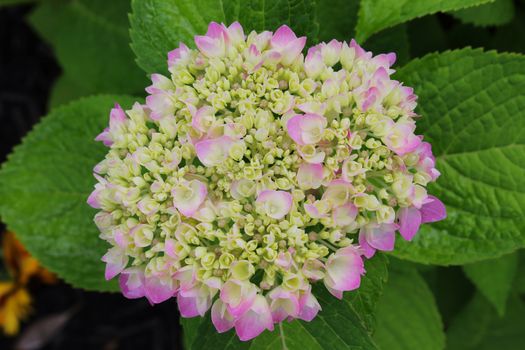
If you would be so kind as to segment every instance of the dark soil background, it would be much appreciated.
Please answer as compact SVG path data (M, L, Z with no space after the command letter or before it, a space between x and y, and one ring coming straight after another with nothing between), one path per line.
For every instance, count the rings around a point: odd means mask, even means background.
M146 349L157 350L182 348L178 312L174 302L167 302L151 307L146 300L129 300L118 294L88 292L72 288L64 283L51 286L41 285L31 286L31 293L34 300L32 315L23 325L21 334L30 329L54 328L56 332L42 349L66 350L101 349L105 350L128 349ZM5 160L7 155L47 110L47 102L50 90L60 73L60 69L50 49L25 22L24 16L31 10L31 6L0 8L0 163ZM19 338L7 338L0 334L0 349L16 349ZM57 327L57 318L52 316L72 314L63 327ZM4 229L0 222L0 233Z

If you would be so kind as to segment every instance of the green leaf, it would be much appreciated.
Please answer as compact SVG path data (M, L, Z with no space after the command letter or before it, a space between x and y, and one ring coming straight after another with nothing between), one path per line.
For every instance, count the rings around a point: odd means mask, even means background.
M418 133L431 143L437 159L437 167L443 174L434 185L429 187L429 192L442 200L447 208L448 216L446 220L430 225L424 225L411 243L398 239L393 255L401 258L423 263L442 264L463 264L497 257L525 246L525 111L525 96L521 93L525 88L525 56L514 54L501 54L470 49L464 49L440 54L432 54L413 61L398 71L395 78L414 88L419 97L418 113L423 117L418 122Z
M506 301L513 283L517 268L518 260L518 254L517 252L495 259L485 260L477 263L464 265L463 269L468 278L473 282L481 293L494 305L501 317L505 312Z
M518 253L518 266L517 271L514 288L515 288L516 292L520 294L525 294L525 250L520 250Z
M104 265L100 260L107 248L106 244L98 237L99 233L93 222L95 211L86 204L86 200L93 188L95 181L92 175L92 169L104 156L107 151L102 144L92 139L107 125L109 112L115 102L119 102L125 107L130 107L134 99L127 96L98 96L83 99L56 109L43 119L15 150L3 165L0 171L0 216L10 230L14 231L31 254L35 256L42 264L76 287L101 291L118 290L115 281L109 283L104 280Z
M233 331L222 334L217 333L208 316L198 323L193 320L182 320L186 344L192 343L191 347L187 345L187 349L231 349L248 349L252 350L259 349L319 349L377 349L370 335L373 329L373 318L376 304L382 293L382 289L387 277L387 260L385 256L380 254L365 263L366 273L358 290L346 293L342 302L329 294L323 286L314 285L314 293L322 306L322 310L312 322L305 322L296 320L292 322L285 322L280 325L276 325L273 332L265 332L254 340L250 342L240 342Z
M73 0L66 3L45 2L39 5L29 18L30 22L45 39L51 44L68 80L80 88L72 95L79 95L85 93L125 93L134 94L142 91L147 83L145 75L135 64L133 53L129 46L128 20L127 15L130 9L130 0Z
M447 48L447 39L445 35L445 32L437 16L427 16L413 20L407 24L407 30L409 38L410 57L421 57L426 54L438 51L445 51Z
M477 293L471 301L453 321L447 331L447 350L515 350L522 349L525 342L525 304L518 296L512 295L509 299L507 306L507 313L504 318L498 317L495 311L490 304L482 295Z
M388 52L394 52L396 55L396 61L395 65L398 66L406 64L409 60L410 53L409 40L406 25L402 24L395 27L387 29L372 36L365 44L365 49L371 51L375 54L378 54Z
M469 7L491 2L495 0L420 0L416 1L408 0L361 0L361 4L358 17L358 21L356 29L356 37L359 42L363 42L373 34L382 30L413 19L419 17L439 12L445 12Z
M65 103L69 102L84 96L90 95L90 89L80 86L76 83L75 79L68 75L64 74L57 79L54 84L49 98L49 107L54 108Z
M466 23L470 23L479 26L496 26L505 24L511 22L514 16L515 10L513 0L495 0L494 2L457 11L450 13L455 17Z
M179 42L183 42L190 47L194 47L194 35L202 35L206 32L209 22L214 21L229 24L238 20L243 26L246 34L252 30L260 31L277 29L281 24L287 24L299 35L308 35L311 41L317 38L318 27L315 4L315 0L250 0L246 1L236 0L223 1L217 2L213 0L132 0L131 31L132 47L137 57L138 64L148 73L161 72L167 72L167 53L179 46Z
M391 264L389 280L385 287L383 295L378 304L376 315L377 322L374 339L381 349L390 350L436 350L444 348L445 340L442 323L433 295L423 279L414 267L409 265L398 268Z
M344 40L348 42L355 34L355 28L357 21L357 14L360 0L317 0L317 15L319 23L319 39L322 41L329 41L333 39Z
M3 6L7 6L23 4L29 3L37 1L38 0L0 0L0 7Z

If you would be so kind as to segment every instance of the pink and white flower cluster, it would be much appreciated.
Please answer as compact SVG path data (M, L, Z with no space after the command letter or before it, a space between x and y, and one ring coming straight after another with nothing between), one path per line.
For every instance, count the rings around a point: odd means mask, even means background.
M412 239L422 223L437 221L446 217L444 205L436 198L427 194L426 185L439 177L430 145L414 133L416 97L411 89L390 78L395 54L371 55L354 41L322 43L311 48L303 55L306 37L298 37L285 25L275 32L245 33L238 22L228 26L211 22L206 36L195 36L196 50L183 45L168 54L169 77L153 73L145 104L136 103L128 112L116 105L110 115L109 127L96 138L110 148L106 158L93 169L98 182L87 203L100 210L94 218L102 237L112 246L102 260L106 263L106 279L118 276L123 294L129 298L146 297L153 305L176 296L182 317L204 316L211 307L211 318L219 333L234 328L242 341L252 339L266 329L272 330L275 323L293 319L312 320L322 308L311 289L313 282L321 282L335 298L359 287L364 270L364 258L371 258L377 250L393 250L397 230L406 241Z

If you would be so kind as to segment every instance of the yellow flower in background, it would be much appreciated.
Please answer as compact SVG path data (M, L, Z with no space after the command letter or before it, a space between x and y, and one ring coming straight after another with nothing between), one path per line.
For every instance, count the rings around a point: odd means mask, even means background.
M2 248L4 264L12 280L0 282L0 326L6 335L13 335L18 333L20 326L20 321L26 318L29 314L31 310L31 297L27 287L28 284L31 279L36 279L46 283L53 283L57 280L54 275L42 267L35 258L30 255L16 238L14 234L10 232L5 232L2 238Z
M26 318L29 314L31 310L31 296L25 287L12 282L0 282L0 325L6 335L14 335L18 333L20 328L20 321Z

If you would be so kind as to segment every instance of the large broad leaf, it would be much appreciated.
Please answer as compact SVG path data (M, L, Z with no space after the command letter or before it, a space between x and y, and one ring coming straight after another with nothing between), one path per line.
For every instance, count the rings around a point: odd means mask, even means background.
M183 321L185 345L189 349L201 350L212 349L251 349L287 349L291 350L330 349L377 349L370 335L373 327L373 316L375 312L376 304L382 293L382 288L387 278L387 259L383 256L379 255L366 262L365 266L367 273L362 281L361 287L356 291L345 293L344 299L340 301L329 294L323 286L315 286L314 291L323 309L312 322L305 322L296 320L292 322L284 322L276 326L273 332L265 332L254 340L250 342L240 342L234 332L230 331L224 334L218 334L210 321L208 316L199 322L193 319Z
M375 54L378 54L388 52L394 52L396 55L395 67L406 64L409 60L410 55L409 51L410 51L409 39L407 31L407 26L402 24L373 35L364 46L365 49L371 51Z
M86 88L78 84L75 79L72 79L70 75L62 75L55 81L49 97L48 104L50 108L54 108L65 103L69 102L84 96L90 95L90 88Z
M398 240L394 254L398 257L424 263L443 264L462 264L497 257L525 246L525 98L522 92L525 88L525 56L514 54L500 54L479 50L465 49L441 54L433 54L413 61L398 71L396 78L415 88L419 98L418 112L422 117L418 122L418 132L431 142L437 159L437 167L443 173L435 185L429 187L429 192L441 199L447 205L448 219L435 224L425 225L411 243Z
M525 342L525 304L518 296L512 295L509 299L507 306L507 312L504 318L498 317L492 306L482 295L478 293L474 297L457 316L452 323L447 331L447 350L515 350L522 349Z
M95 181L91 174L93 166L102 160L107 151L103 145L92 139L107 125L109 112L115 102L119 102L125 107L130 107L133 99L125 96L99 96L83 99L52 111L24 140L9 157L0 170L0 216L11 231L15 232L26 248L45 266L73 285L82 288L102 291L107 290L116 290L116 283L109 283L104 280L104 265L100 260L106 249L106 245L98 236L99 232L92 221L95 211L86 204L86 200L93 188Z
M348 42L355 36L355 28L357 21L357 16L360 0L317 0L317 14L319 22L319 39L322 41L329 41L333 39L343 40Z
M383 295L378 303L376 315L377 323L374 336L375 341L382 350L439 350L444 348L445 340L442 323L433 295L423 279L412 265L400 267L393 264L389 274L389 280L385 287Z
M426 54L438 51L445 51L447 48L447 40L444 29L437 16L426 16L414 20L406 24L409 40L410 56L415 57L421 57Z
M64 71L65 80L73 82L69 87L71 96L96 93L123 93L134 94L142 91L146 85L146 77L134 61L134 56L129 44L128 13L130 9L130 0L73 0L68 2L42 2L29 17L30 22L45 39L50 42Z
M506 255L499 258L487 260L471 264L464 265L463 269L468 278L474 283L479 290L495 307L501 317L505 312L505 308L508 296L514 281L518 263L518 252Z
M419 17L441 11L442 12L456 10L495 1L493 0L419 0L415 1L411 0L361 0L361 2L356 30L356 34L358 41L363 42L373 34L381 30L410 20Z
M147 73L162 72L167 72L166 56L168 52L179 46L179 42L183 42L189 46L194 47L194 35L201 35L205 33L209 22L214 21L229 24L237 20L244 26L245 32L253 30L261 31L266 30L273 30L286 23L300 35L308 35L310 40L316 40L318 29L315 4L315 0L250 0L246 1L236 0L222 1L218 2L213 0L132 0L131 31L132 47L137 57L137 62Z
M479 26L491 26L502 25L511 22L514 16L515 12L514 4L513 0L495 0L494 2L453 12L452 15L465 23L470 23Z
M518 253L518 263L517 272L514 284L514 287L517 292L521 294L525 294L525 250L520 250Z

